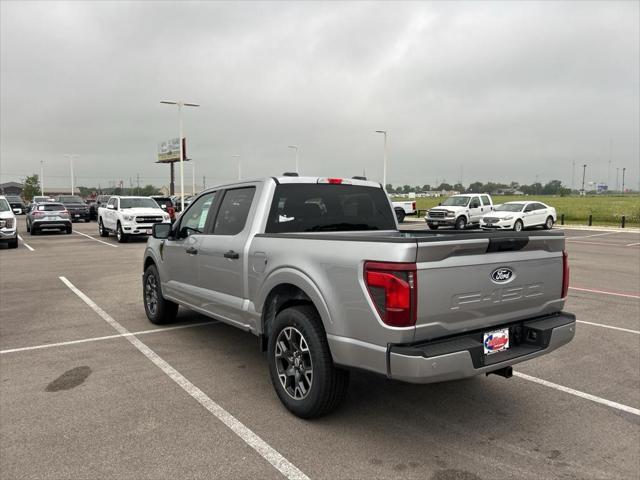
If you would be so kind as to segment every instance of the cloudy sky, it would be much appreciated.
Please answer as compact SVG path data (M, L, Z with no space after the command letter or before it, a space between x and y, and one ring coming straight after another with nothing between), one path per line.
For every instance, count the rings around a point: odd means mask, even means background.
M635 1L503 2L164 2L141 1L33 2L1 1L0 181L17 180L45 166L45 182L52 187L69 184L67 153L76 153L77 183L88 186L139 177L142 183L168 184L168 166L155 164L158 141L178 136L177 108L158 103L164 99L201 103L201 108L184 110L185 137L200 185L204 174L208 186L237 176L235 153L241 155L243 171L254 176L274 175L294 168L294 152L286 146L300 144L301 173L312 175L351 176L365 171L369 179L382 179L383 138L374 130L389 130L389 183L412 184L482 180L531 182L560 179L571 186L573 161L576 165L576 187L581 179L580 165L588 163L587 180L607 182L610 147L612 155L610 182L615 187L615 168L627 167L627 183L638 189L640 148L640 3ZM186 169L190 189L191 167Z

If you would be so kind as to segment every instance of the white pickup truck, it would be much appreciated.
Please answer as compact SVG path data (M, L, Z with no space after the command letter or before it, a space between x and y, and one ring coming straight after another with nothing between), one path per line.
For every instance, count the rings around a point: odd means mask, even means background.
M490 195L486 194L460 194L449 197L438 206L428 210L425 220L430 228L435 230L442 226L452 226L458 230L464 230L467 226L472 225L479 226L482 217L493 210L493 201Z
M154 223L171 223L170 217L151 197L117 196L112 196L105 207L98 207L98 229L101 237L108 237L110 232L114 232L119 243L125 243L131 235L151 235Z
M411 200L409 201L393 201L392 203L396 217L399 223L402 223L404 220L406 215L412 215L416 213L416 200Z

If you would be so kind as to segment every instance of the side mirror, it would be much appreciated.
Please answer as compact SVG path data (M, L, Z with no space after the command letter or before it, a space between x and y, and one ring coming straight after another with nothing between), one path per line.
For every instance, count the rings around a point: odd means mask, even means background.
M109 209L113 210L115 208L113 204L108 204L107 207L107 209Z
M169 238L171 231L171 224L167 223L157 223L153 225L152 234L153 238L160 239L165 239Z

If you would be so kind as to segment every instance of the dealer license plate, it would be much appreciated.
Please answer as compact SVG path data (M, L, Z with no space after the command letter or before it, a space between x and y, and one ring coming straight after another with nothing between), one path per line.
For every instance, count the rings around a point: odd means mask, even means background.
M484 354L488 355L509 349L509 328L484 333L483 340Z

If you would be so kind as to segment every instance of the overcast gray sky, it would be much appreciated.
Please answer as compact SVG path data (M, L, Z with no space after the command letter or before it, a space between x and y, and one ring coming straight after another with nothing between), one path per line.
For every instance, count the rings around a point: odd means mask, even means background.
M1 1L0 180L4 182L39 172L41 159L45 162L45 183L53 187L69 184L67 153L77 153L76 170L80 185L96 185L140 175L142 183L168 184L168 167L155 164L157 142L177 136L177 110L158 101L180 99L202 104L201 108L185 110L185 133L200 185L205 174L208 185L236 177L235 154L241 154L244 172L260 177L294 169L294 153L287 145L300 144L301 173L310 175L351 176L366 170L367 177L381 181L383 138L373 130L389 130L389 183L419 184L458 180L462 171L463 183L478 180L533 182L560 179L571 186L572 162L576 162L576 187L581 177L580 164L588 163L587 180L606 181L612 139L611 185L615 186L615 167L627 167L627 183L638 189L640 154L640 3L636 1L506 2L234 2L19 2ZM185 169L190 190L191 168Z

